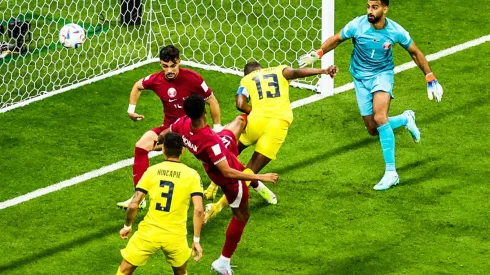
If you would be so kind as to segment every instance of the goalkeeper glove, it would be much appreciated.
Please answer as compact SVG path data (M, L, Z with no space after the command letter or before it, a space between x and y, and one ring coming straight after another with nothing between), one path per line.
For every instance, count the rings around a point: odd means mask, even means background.
M302 55L298 60L299 67L302 68L313 63L318 60L320 60L324 53L323 54L323 50L319 49L320 50L310 52L310 53Z
M433 100L434 96L436 101L436 102L440 102L442 98L443 94L443 89L441 85L440 85L432 72L425 76L427 83L427 91L429 100Z

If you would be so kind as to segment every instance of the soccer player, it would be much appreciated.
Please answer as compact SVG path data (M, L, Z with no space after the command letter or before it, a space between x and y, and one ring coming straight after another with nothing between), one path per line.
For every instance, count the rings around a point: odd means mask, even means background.
M127 239L131 231L140 204L147 194L150 198L150 208L144 219L139 225L138 231L132 236L127 245L121 252L123 259L116 275L132 274L137 267L145 265L150 256L159 250L163 251L167 261L172 267L174 274L187 274L186 263L191 254L186 238L187 232L186 226L188 209L191 199L194 206L193 224L194 228L194 235L192 249L196 262L202 257L202 249L199 243L203 217L203 189L199 174L194 170L179 161L184 149L182 137L175 133L168 133L162 141L163 145L163 152L166 157L166 161L148 168L136 187L132 200L126 212L126 222L120 232L121 238Z
M308 68L296 69L283 65L278 67L264 68L257 62L252 61L246 64L244 68L244 76L241 80L239 88L236 95L236 108L248 115L246 128L239 138L238 148L240 152L251 145L256 144L255 151L252 156L246 167L251 169L255 173L261 171L271 160L275 160L277 154L287 135L289 127L293 120L293 113L290 105L289 92L289 82L292 80L322 74L328 74L333 78L339 70L335 65L325 69ZM226 198L222 198L216 203L206 205L206 210L205 223L222 210L227 204ZM213 187L211 186L206 189L205 193L209 190ZM255 188L254 184L251 185Z
M211 180L220 186L227 199L232 210L233 216L227 230L225 243L220 257L212 263L212 269L221 274L232 274L230 260L240 240L249 217L248 188L245 181L257 180L276 183L278 179L278 175L273 173L265 174L254 174L250 171L241 172L245 170L245 168L231 151L235 148L226 149L224 142L228 142L236 144L236 138L244 127L245 121L240 115L231 123L226 126L224 130L217 134L207 125L204 99L200 95L193 94L184 100L184 109L186 116L182 117L161 133L161 138L171 131L181 135L185 145L191 153L202 162L206 172Z
M422 52L418 48L406 30L394 21L386 17L389 7L389 0L379 0L373 1L367 0L367 15L358 17L349 22L341 31L325 41L319 50L301 56L298 61L301 67L311 64L322 57L326 53L334 49L345 40L352 39L354 47L350 63L350 71L353 77L358 106L369 134L379 136L385 164L385 173L379 183L374 186L374 190L385 190L399 183L399 177L396 171L395 160L395 139L393 131L403 125L407 128L415 142L419 142L421 138L420 132L415 123L415 114L412 110L408 110L397 116L388 116L390 102L393 97L394 71L394 65L392 55L392 49L395 43L399 43L409 53L413 60L422 71L426 78L428 96L431 101L434 97L436 102L440 102L443 95L443 88L438 82Z
M136 82L133 87L130 96L128 112L128 116L135 121L140 121L145 117L135 112L137 102L142 91L146 89L153 90L162 101L164 114L164 120L162 125L146 132L135 144L133 171L133 184L136 186L141 177L148 167L149 163L148 153L155 148L159 134L179 118L185 115L183 108L183 100L193 93L201 95L209 106L214 125L214 130L219 131L222 129L220 121L220 108L217 100L214 96L212 91L200 75L196 72L189 69L180 68L181 60L179 50L172 44L161 49L160 54L160 63L162 67L162 71L150 75ZM117 204L120 208L127 208L132 198ZM143 209L147 201L143 201L141 206Z

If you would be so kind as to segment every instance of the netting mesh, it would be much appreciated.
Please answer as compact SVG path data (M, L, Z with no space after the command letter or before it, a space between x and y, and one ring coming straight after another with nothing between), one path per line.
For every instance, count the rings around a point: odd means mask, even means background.
M69 1L25 0L21 1L7 1L0 3L0 20L5 32L0 36L3 52L0 62L0 73L2 80L0 87L0 108L44 94L157 56L160 48L168 44L174 44L181 49L182 59L202 64L241 70L248 60L255 59L267 67L282 64L293 65L298 55L313 48L321 33L321 1L308 0L234 1L199 0L195 1L105 0ZM59 29L66 23L77 23L85 29L87 36L85 44L79 49L65 49L58 42ZM16 19L21 22L29 21L30 41L24 32L19 35L26 40L16 49L11 46L19 41L11 35L7 26ZM312 78L304 81L312 83L317 80Z

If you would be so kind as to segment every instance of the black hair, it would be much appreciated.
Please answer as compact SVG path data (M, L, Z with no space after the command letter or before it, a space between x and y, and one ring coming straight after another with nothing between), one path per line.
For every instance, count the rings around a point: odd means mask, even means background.
M178 134L173 132L169 132L164 136L162 141L164 148L165 155L168 157L172 157L177 158L182 154L182 150L184 146L183 140L181 136Z
M199 95L195 94L192 94L184 100L184 108L185 114L193 120L197 119L201 117L205 110L205 102L203 97Z
M260 64L256 61L250 61L245 65L244 70L244 75L247 75L255 70L260 69L262 68Z
M169 45L162 48L159 54L159 57L161 61L167 62L171 61L175 63L177 59L180 59L180 53L179 49L172 45Z
M389 6L389 0L380 0L383 5L385 6Z

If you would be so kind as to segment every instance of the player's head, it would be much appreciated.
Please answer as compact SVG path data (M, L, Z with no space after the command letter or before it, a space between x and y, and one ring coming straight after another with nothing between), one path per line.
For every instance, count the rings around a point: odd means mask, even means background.
M250 61L245 65L244 70L244 74L245 76L256 70L258 70L262 69L261 65L256 61Z
M180 53L179 49L172 45L168 45L161 49L160 54L159 52L160 63L161 65L166 78L169 80L175 79L177 76L179 72L179 68L181 60L180 57Z
M367 11L368 21L373 24L377 23L386 16L386 14L388 11L389 4L389 0L368 0L367 3Z
M205 102L203 97L199 95L196 94L192 94L184 100L184 108L185 114L193 120L196 120L201 118L201 117L205 116Z
M171 132L168 132L161 140L163 144L163 152L167 158L180 158L181 154L183 153L184 145L182 138L179 134Z

